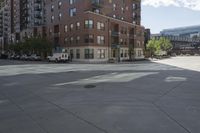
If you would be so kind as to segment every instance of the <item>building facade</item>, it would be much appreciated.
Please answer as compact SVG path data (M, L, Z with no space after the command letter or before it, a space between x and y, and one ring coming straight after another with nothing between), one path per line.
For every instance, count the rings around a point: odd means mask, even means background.
M30 37L36 36L45 37L52 42L54 48L54 52L68 52L73 60L104 61L111 59L119 60L138 59L144 58L143 49L144 51L144 27L141 26L141 0L19 0L4 0L4 6L0 9L0 26L1 24L1 17L3 21L2 20L3 29L0 28L3 32L3 44L8 43L16 43ZM1 16L1 11L3 15Z
M47 37L52 41L54 45L55 51L67 51L71 56L74 60L105 61L109 59L121 60L136 59L144 58L143 54L144 44L144 28L140 26L141 2L137 0L71 0L67 1L55 0L46 0L46 20Z
M42 36L42 32L43 28L45 25L45 0L19 0L21 1L15 0L18 1L18 2L20 9L18 12L20 12L20 31L20 40L23 40L23 38L40 35Z
M194 26L182 27L170 29L166 29L160 32L162 35L170 35L183 37L194 38L192 37L199 38L200 38L200 25L196 25L198 26Z
M145 29L144 36L145 50L146 48L146 47L148 43L151 38L151 30L149 29Z
M0 45L1 52L4 52L9 43L10 43L11 39L11 34L13 29L11 28L13 27L12 24L12 19L13 21L12 16L12 0L5 0L1 2L0 11L0 31L1 29L0 38L0 43L1 47Z

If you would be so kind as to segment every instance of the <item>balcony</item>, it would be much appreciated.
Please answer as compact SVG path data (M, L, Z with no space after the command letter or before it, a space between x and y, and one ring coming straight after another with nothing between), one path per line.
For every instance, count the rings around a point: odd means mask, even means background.
M34 17L40 19L42 18L42 14L40 13L35 13Z
M60 32L52 34L55 36L53 37L60 37Z
M42 0L34 0L35 3L42 3Z
M117 31L112 31L111 34L113 36L119 36L119 32Z
M111 46L111 48L115 49L119 49L121 47L119 43L112 43Z
M42 9L42 7L38 5L34 7L34 10L37 11L41 11Z
M103 2L100 0L92 0L91 4L92 2L92 7L95 8L102 8Z

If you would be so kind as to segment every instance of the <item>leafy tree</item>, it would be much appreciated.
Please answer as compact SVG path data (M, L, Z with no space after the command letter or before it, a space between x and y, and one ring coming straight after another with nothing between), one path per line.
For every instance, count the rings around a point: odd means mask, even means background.
M22 42L15 44L10 45L9 50L11 51L20 54L18 53L25 54L34 54L43 55L41 56L45 57L50 53L52 52L52 44L45 38L37 37L39 38L32 37L34 38L27 38Z
M149 41L147 45L147 50L149 50L151 54L151 56L155 55L159 55L162 51L167 52L169 52L172 48L173 47L169 39L167 39L163 37L159 38L161 39L156 39L154 38Z
M164 51L169 52L172 48L173 47L169 39L167 39L163 37L162 36L159 40L161 50Z
M157 49L156 43L157 45L157 40L154 38L150 40L147 45L147 50L149 50L152 57L154 55Z

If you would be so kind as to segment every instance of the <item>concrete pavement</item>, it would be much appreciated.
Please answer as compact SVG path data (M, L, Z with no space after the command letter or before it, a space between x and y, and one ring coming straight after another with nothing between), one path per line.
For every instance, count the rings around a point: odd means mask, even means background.
M0 133L91 133L200 133L200 96L199 81L200 73L197 71L193 71L175 66L171 66L170 62L175 62L178 64L179 59L173 58L168 60L168 64L161 62L148 62L129 64L95 64L92 65L84 64L79 65L75 64L31 64L5 65L0 66ZM181 66L183 61L181 60L179 65ZM184 62L188 61L187 57Z

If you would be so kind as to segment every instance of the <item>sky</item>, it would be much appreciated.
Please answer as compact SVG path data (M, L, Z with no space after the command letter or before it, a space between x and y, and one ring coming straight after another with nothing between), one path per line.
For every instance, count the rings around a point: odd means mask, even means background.
M142 25L146 27L146 28L150 28L152 33L159 33L161 30L169 28L174 28L178 27L187 26L200 25L200 0L142 0Z

